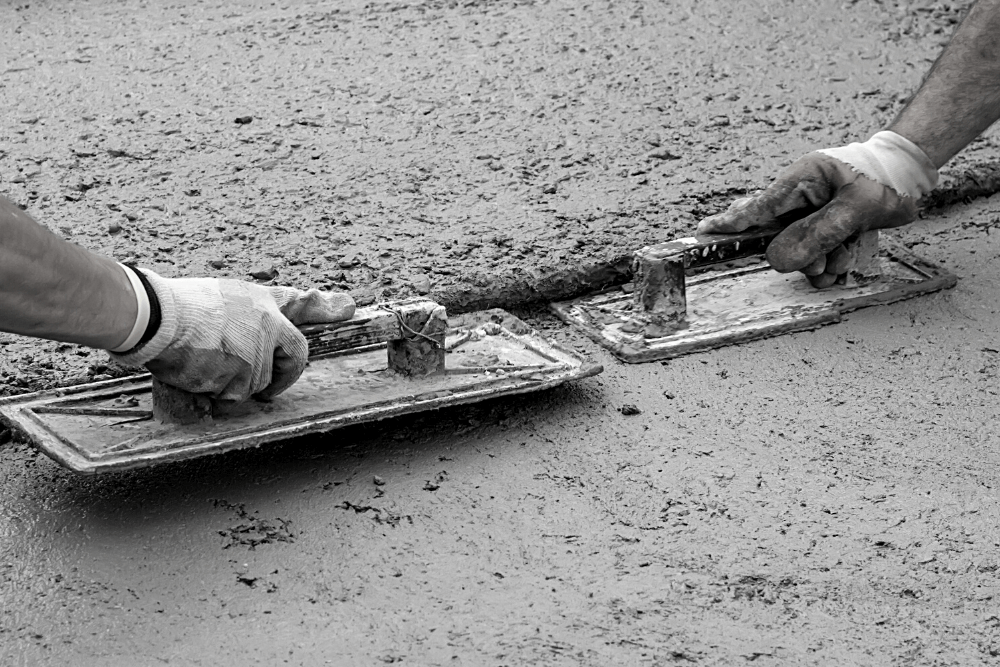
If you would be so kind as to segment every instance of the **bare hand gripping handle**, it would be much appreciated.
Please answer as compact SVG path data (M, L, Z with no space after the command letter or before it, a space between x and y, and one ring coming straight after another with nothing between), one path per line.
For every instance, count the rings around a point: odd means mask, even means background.
M298 327L309 343L309 356L313 358L375 344L387 343L388 365L390 369L404 375L418 377L444 371L445 336L448 325L445 307L428 300L412 300L358 309L352 319L328 324L311 324ZM190 393L154 379L152 390L154 418L166 423L189 424L211 420L213 413L213 402L208 396Z

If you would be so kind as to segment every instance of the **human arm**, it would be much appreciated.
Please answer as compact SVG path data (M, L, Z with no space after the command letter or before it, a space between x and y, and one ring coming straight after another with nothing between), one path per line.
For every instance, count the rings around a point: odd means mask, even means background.
M271 398L293 384L305 367L309 346L296 324L338 321L352 317L355 303L348 295L283 287L268 287L235 280L200 278L165 279L150 271L127 268L50 233L9 200L0 197L0 330L110 350L114 358L131 365L143 365L165 383L221 401L238 402L252 396Z
M777 223L787 226L768 248L767 257L773 267L782 272L802 270L816 287L829 287L845 270L846 244L861 231L905 225L917 217L917 201L935 185L938 169L1000 116L1000 0L979 0L969 11L915 95L888 128L865 143L807 154L791 165L763 192L733 203L727 211L700 222L700 233L727 233Z
M41 226L9 199L0 196L0 331L84 345L102 349L113 349L123 343L131 331L137 315L137 301L130 279L118 263L60 238Z
M979 0L971 8L946 47L932 67L918 91L887 129L907 138L921 148L936 168L940 168L1000 117L1000 0Z

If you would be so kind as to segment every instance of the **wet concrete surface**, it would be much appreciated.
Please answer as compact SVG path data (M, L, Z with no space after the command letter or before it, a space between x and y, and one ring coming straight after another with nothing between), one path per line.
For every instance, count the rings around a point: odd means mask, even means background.
M993 664L999 654L996 406L1000 203L982 199L942 210L894 234L913 251L956 272L961 282L950 292L851 314L839 325L660 363L625 367L539 310L521 313L543 331L596 357L607 369L602 376L551 392L335 432L328 436L121 475L77 478L15 439L0 448L0 664L201 664L468 665ZM94 1L3 6L0 97L11 119L2 130L0 186L41 221L81 244L174 275L244 275L263 264L278 268L278 282L392 297L544 265L584 261L677 234L807 150L865 136L885 124L939 49L964 4L771 2L575 3L564 2L120 3ZM114 374L99 352L3 337L0 364L5 394ZM952 170L998 157L992 134L974 145Z
M80 479L22 445L7 445L2 468L2 627L5 664L373 664L742 664L991 664L1000 645L995 610L998 529L996 405L998 371L996 272L1000 204L983 201L913 225L902 237L962 276L954 291L851 314L839 325L671 361L626 367L537 313L536 323L597 356L608 368L599 378L543 394L335 432L325 437L127 474ZM641 414L623 416L624 404L635 404Z

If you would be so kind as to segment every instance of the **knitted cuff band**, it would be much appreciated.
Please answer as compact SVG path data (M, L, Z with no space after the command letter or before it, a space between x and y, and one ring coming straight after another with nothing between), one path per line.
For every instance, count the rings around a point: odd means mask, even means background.
M120 354L127 354L136 350L150 340L158 331L161 321L161 311L159 301L151 285L145 275L132 264L122 264L123 269L130 280L137 299L137 318L129 335L123 343L111 351Z

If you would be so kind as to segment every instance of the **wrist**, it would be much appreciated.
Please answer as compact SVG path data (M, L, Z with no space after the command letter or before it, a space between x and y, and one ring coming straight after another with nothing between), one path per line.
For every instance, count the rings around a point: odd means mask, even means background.
M109 350L114 353L125 355L133 353L151 340L160 328L161 320L161 312L160 301L147 276L141 271L132 265L120 264L122 269L130 280L136 298L137 308L136 319L127 337L117 346Z
M142 284L134 271L124 265L118 264L121 270L129 280L136 307L136 314L132 325L125 338L113 347L109 348L109 351L118 352L129 350L137 344L148 323L150 307L149 301Z
M932 191L938 181L938 172L933 163L919 146L901 135L891 131L883 131L877 133L864 143L853 143L843 147L819 150L819 152L847 164L855 171L894 191L901 196L918 199Z

